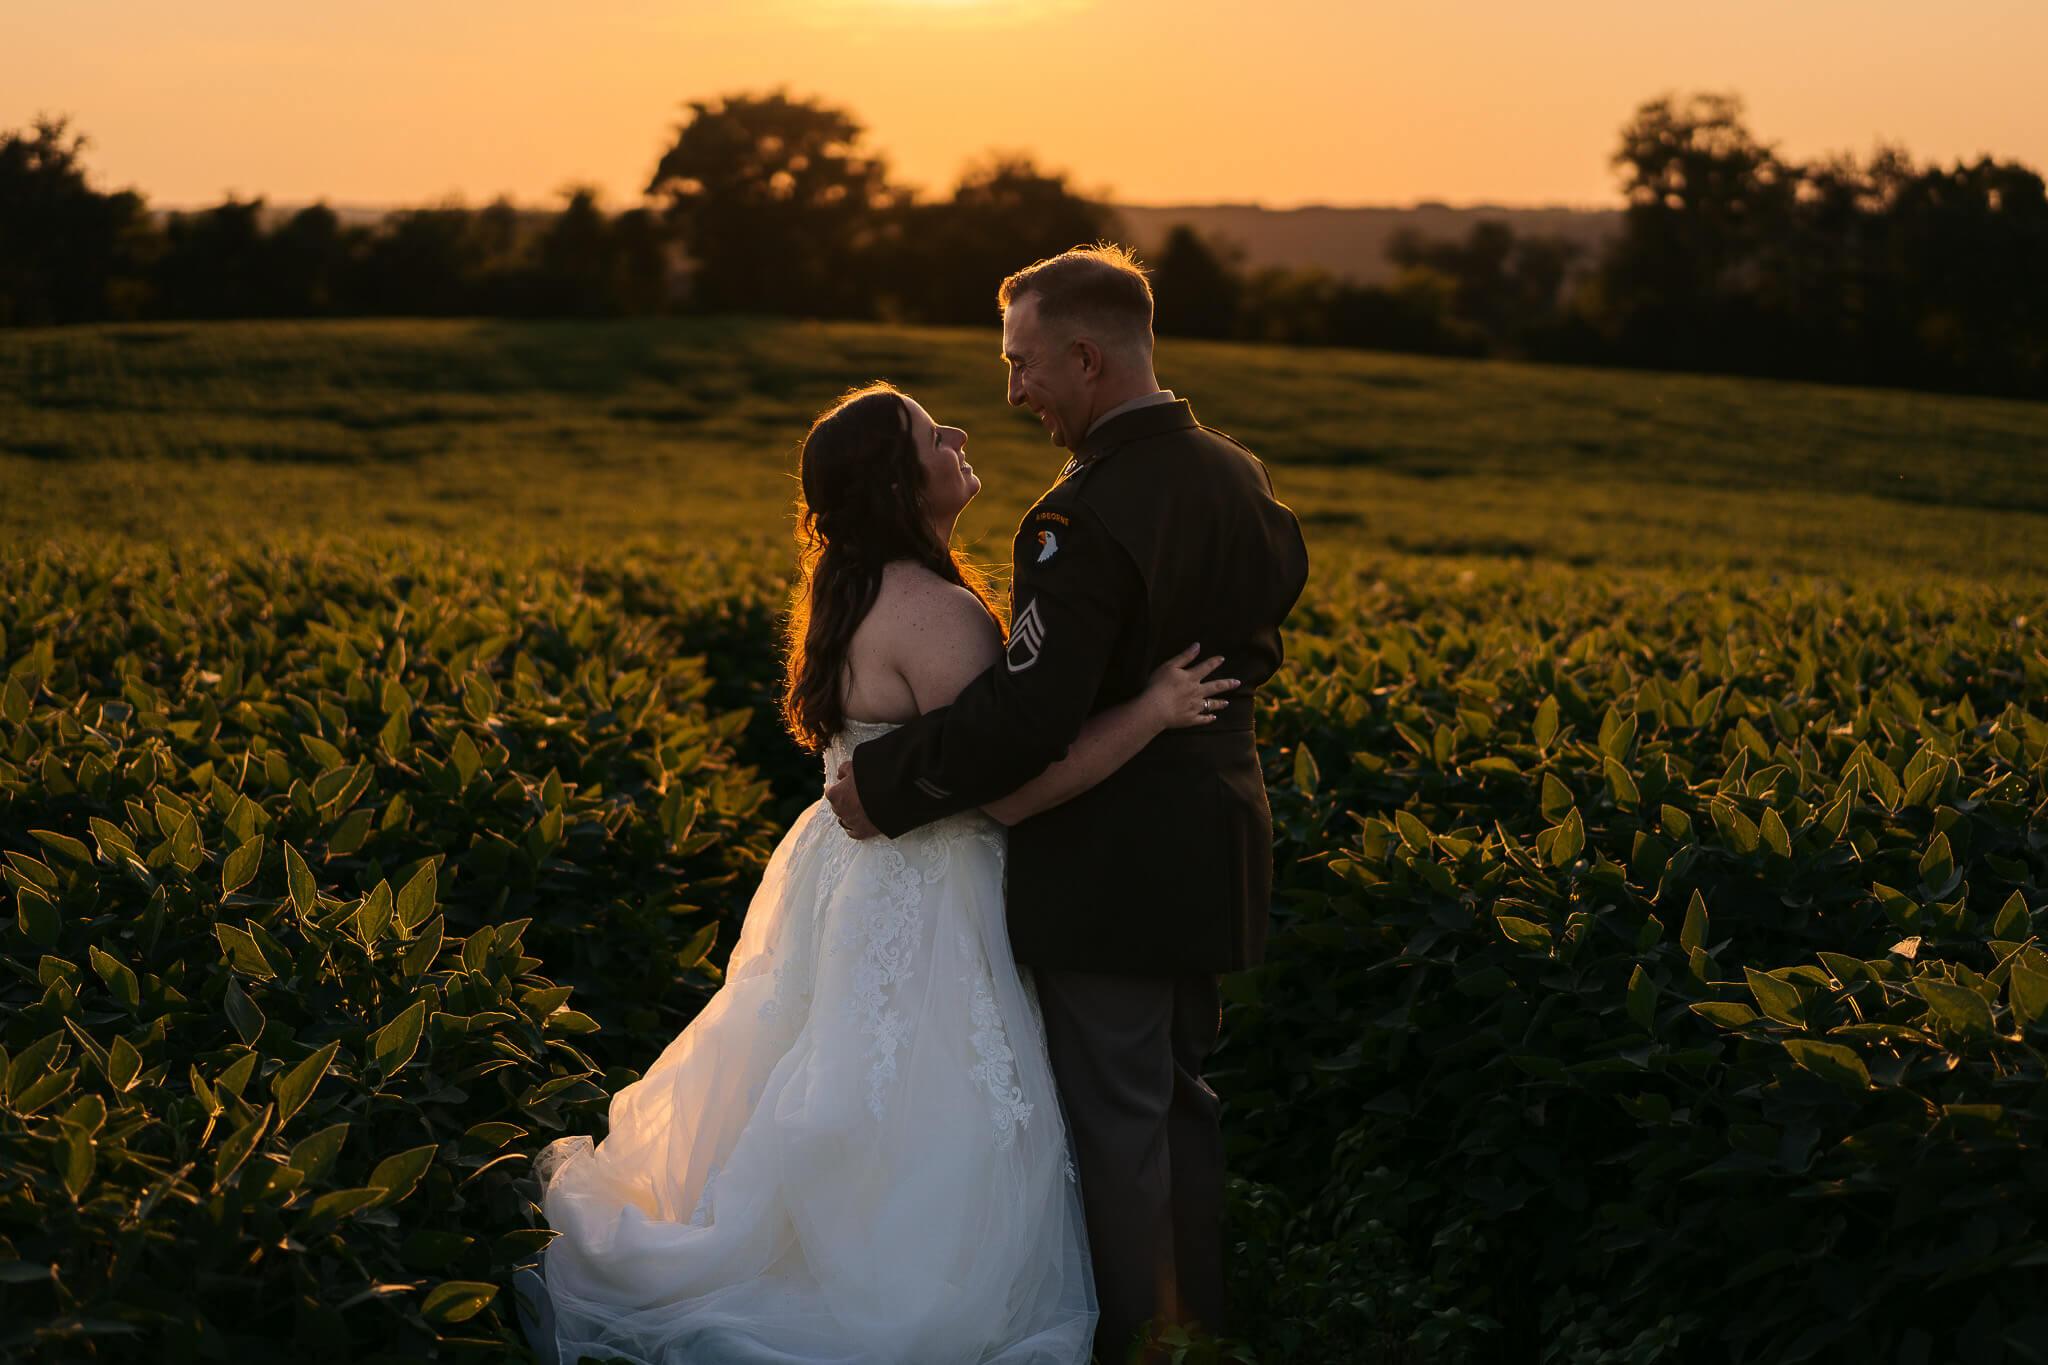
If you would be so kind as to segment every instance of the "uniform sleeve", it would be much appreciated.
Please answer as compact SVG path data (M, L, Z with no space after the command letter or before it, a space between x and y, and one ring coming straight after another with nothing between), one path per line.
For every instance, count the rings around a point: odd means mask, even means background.
M962 689L954 701L855 749L852 759L856 787L869 820L891 837L939 818L985 803L1020 787L1064 755L1090 713L1115 644L1143 610L1142 579L1128 555L1087 508L1077 503L1029 512L1017 538L1011 632L1005 657Z

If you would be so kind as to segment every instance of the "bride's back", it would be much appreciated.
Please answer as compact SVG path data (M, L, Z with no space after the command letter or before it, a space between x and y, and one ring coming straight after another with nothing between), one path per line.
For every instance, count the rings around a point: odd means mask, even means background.
M877 598L852 635L841 680L843 710L849 719L905 723L923 712L948 704L965 684L995 662L1001 651L1000 631L972 592L911 561L901 560L885 565Z

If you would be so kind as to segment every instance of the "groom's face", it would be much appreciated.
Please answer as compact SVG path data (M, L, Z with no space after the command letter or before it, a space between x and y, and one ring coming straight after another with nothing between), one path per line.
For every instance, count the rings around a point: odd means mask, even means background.
M1056 446L1073 448L1087 428L1093 399L1090 377L1074 340L1059 329L1046 327L1038 316L1038 296L1029 293L1013 299L1003 316L1003 356L1009 368L1008 402L1033 412Z

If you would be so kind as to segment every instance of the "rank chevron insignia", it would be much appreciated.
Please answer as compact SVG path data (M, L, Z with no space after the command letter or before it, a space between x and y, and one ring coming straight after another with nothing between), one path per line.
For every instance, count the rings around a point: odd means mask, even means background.
M1035 597L1014 621L1006 656L1007 666L1010 672L1018 672L1029 668L1038 661L1045 634L1045 630Z

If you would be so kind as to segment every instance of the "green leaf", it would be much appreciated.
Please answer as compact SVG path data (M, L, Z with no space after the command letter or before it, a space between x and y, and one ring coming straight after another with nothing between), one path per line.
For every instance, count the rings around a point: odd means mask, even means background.
M2007 984L2008 998L2015 1020L2025 1028L2041 1029L2048 1028L2048 974L2017 961L2013 966Z
M1639 1027L1647 1031L1652 1028L1658 991L1655 983L1638 962L1632 973L1626 989L1626 1009L1631 1020Z
M1792 853L1788 831L1777 811L1767 806L1758 826L1763 843L1780 857L1790 858Z
M305 1216L306 1223L316 1224L337 1221L382 1201L386 1191L373 1185L332 1191L315 1199Z
M1566 867L1577 859L1584 846L1584 827L1578 810L1574 806L1557 829L1550 847L1549 863L1555 867Z
M700 928L677 954L676 961L679 968L686 970L694 968L703 962L715 946L718 928L717 923L714 919Z
M2001 908L1994 922L1993 937L2017 942L2027 935L2031 927L2032 920L2025 898L2017 888L2011 894Z
M450 752L450 758L458 774L461 786L465 787L474 779L482 764L481 755L467 731L459 732Z
M487 721L492 713L494 701L492 689L487 682L474 673L465 676L463 684L463 702L465 713L473 720L480 723Z
M1746 1026L1759 1017L1756 1012L1748 1006L1732 1002L1699 1002L1688 1006L1691 1012L1720 1027L1734 1029Z
M216 1158L213 1188L218 1191L234 1174L250 1154L268 1127L274 1111L273 1106L267 1104L223 1142Z
M1517 777L1521 775L1521 770L1512 759L1502 755L1495 754L1482 757L1468 765L1470 771L1479 774L1506 777Z
M1427 855L1432 849L1432 837L1426 825L1408 810L1398 810L1395 815L1395 823L1402 843L1412 851Z
M1917 866L1924 885L1938 895L1946 893L1935 889L1944 887L1954 869L1954 862L1950 844L1945 833L1937 832Z
M407 711L403 709L391 712L379 734L380 745L392 759L402 760L409 756L412 745Z
M411 1193L432 1162L439 1149L438 1144L431 1143L384 1158L372 1171L368 1183L383 1190L384 1194L378 1203L388 1206L398 1203Z
M75 838L55 831L32 829L28 833L46 847L64 857L81 864L90 865L93 860L92 855L84 843Z
M278 1121L280 1128L307 1102L326 1073L339 1047L339 1041L331 1041L273 1081L273 1092L277 1099Z
M16 885L17 921L19 929L29 940L44 948L55 948L61 935L60 918L55 904L41 889L30 884Z
M230 894L251 882L259 871L264 845L264 835L257 833L242 843L224 860L221 878L222 895Z
M431 968L443 945L443 917L437 916L430 921L417 939L403 951L400 961L401 970L406 977L419 977Z
M312 872L303 857L291 844L285 843L284 848L287 868L289 893L292 902L300 917L311 917L316 905L316 885Z
M1701 892L1696 888L1692 893L1681 927L1679 938L1679 946L1688 953L1702 946L1709 928L1709 915Z
M1557 733L1559 721L1559 704L1555 695L1546 695L1538 707L1533 726L1533 739L1539 749L1548 748Z
M1660 809L1660 824L1665 833L1675 839L1682 840L1686 839L1692 830L1689 816L1683 810L1668 804L1663 804Z
M308 1185L319 1182L324 1178L338 1156L350 1127L349 1123L341 1122L322 1129L299 1141L291 1150L288 1161L292 1167L302 1172Z
M470 1281L445 1281L434 1288L423 1299L420 1311L429 1322L438 1325L462 1322L474 1316L492 1301L498 1291L495 1284Z
M1858 1091L1870 1088L1870 1078L1867 1067L1857 1052L1848 1046L1802 1038L1782 1039L1785 1049L1795 1063L1828 1081Z
M0 715L15 725L25 724L30 714L31 708L30 697L11 676L0 690Z
M1637 785L1624 767L1612 756L1603 758L1603 772L1610 795L1618 806L1629 808L1640 804L1640 795Z
M253 936L245 929L216 920L213 928L230 965L235 969L261 979L269 979L277 975Z
M393 915L393 896L388 880L380 880L359 905L355 918L357 936L366 946L374 943L389 926Z
M301 742L306 751L320 766L323 771L334 769L341 766L345 761L339 750L331 743L315 735L308 733L300 736Z
M489 1151L498 1149L513 1140L526 1134L527 1130L515 1124L501 1121L488 1121L474 1125L463 1134L463 1144L480 1150Z
M1988 1037L1994 1027L1989 1003L1975 990L1921 975L1914 980L1913 987L1929 1005L1931 1015L1947 1029L1962 1039L1973 1040Z
M1806 1003L1796 987L1758 970L1745 966L1744 971L1747 983L1763 1014L1778 1022L1802 1028L1808 1024Z
M373 1058L382 1077L389 1077L404 1067L414 1057L424 1027L427 1001L422 997L414 1001L389 1022L370 1036L369 1042Z
M1864 979L1873 979L1869 967L1861 960L1847 955L1821 950L1816 955L1836 978L1846 985Z
M1521 946L1539 951L1547 951L1552 941L1552 931L1545 925L1526 919L1509 915L1497 915L1496 924L1507 938Z
M1754 852L1759 845L1759 832L1755 823L1733 803L1725 800L1715 800L1710 807L1715 822L1732 848L1737 852L1746 855Z
M1293 779L1296 789L1307 795L1312 795L1316 789L1320 778L1319 767L1307 744L1297 744L1293 767Z
M437 902L437 875L435 862L429 858L397 894L396 917L402 929L409 933L433 913Z
M1545 773L1541 786L1540 808L1544 817L1554 823L1564 818L1565 813L1574 807L1574 798L1570 789L1554 773Z
M1898 929L1911 930L1919 927L1921 907L1917 901L1882 883L1872 883L1872 891L1886 915Z
M102 979L115 999L132 1009L140 1005L139 985L135 973L127 965L95 945L88 948L89 959L95 971Z
M106 1068L106 1074L110 1084L117 1093L125 1093L135 1085L143 1065L141 1054L124 1036L116 1035L109 1047Z
M57 1164L64 1188L74 1202L78 1200L90 1181L95 1165L95 1146L91 1137L83 1131L71 1129L60 1133L56 1145Z
M224 1010L230 1022L245 1043L252 1045L256 1044L264 1029L266 1021L263 1012L244 991L237 980L230 976L225 989L223 999Z

